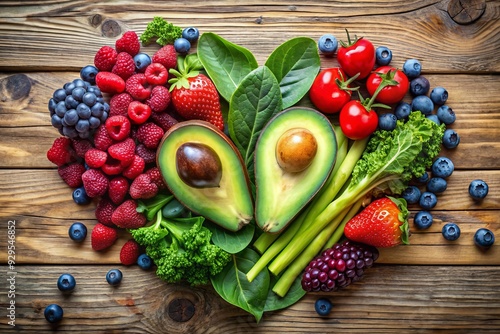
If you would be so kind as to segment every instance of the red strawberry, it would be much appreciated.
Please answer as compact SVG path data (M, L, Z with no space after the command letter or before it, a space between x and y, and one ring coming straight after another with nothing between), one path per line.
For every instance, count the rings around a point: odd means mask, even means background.
M129 137L130 132L131 124L128 117L120 115L116 115L108 117L105 123L105 126L109 136L114 140L121 141Z
M118 234L116 229L112 227L107 226L101 223L97 223L92 230L91 235L91 243L92 249L97 250L95 251L103 250L112 246L118 238Z
M138 127L136 134L136 137L139 142L143 144L150 149L156 149L163 137L164 133L163 129L159 126L152 122L146 122Z
M151 179L149 174L144 173L139 175L133 180L131 186L130 184L129 192L132 198L137 199L146 199L154 197L158 192L158 187Z
M118 75L111 72L98 72L96 76L96 84L99 89L105 93L116 94L121 93L125 91L125 81Z
M139 143L136 147L135 154L143 159L146 164L148 164L152 163L156 161L156 150L146 148L143 143Z
M120 251L120 262L124 265L128 266L136 263L138 258L140 254L140 247L138 243L133 239L130 239L123 245Z
M141 213L137 212L137 204L135 200L130 199L125 201L116 208L112 215L112 222L119 227L128 229L139 228L145 225L146 221L146 217Z
M155 124L159 125L162 129L166 132L174 125L178 123L178 122L174 117L169 114L165 112L156 112L151 114L151 118Z
M148 99L150 96L152 88L147 82L146 77L143 73L137 73L128 78L125 83L125 90L135 99L140 101Z
M164 86L155 86L152 90L150 98L145 102L150 106L152 111L156 113L166 111L170 103L171 99L169 90Z
M117 57L117 53L115 49L109 46L102 46L96 53L94 57L94 65L97 67L99 71L111 71L116 62Z
M133 160L131 164L124 169L122 175L132 180L134 179L144 171L145 166L145 162L140 156L136 155L135 155Z
M109 116L119 115L126 116L128 111L128 105L134 100L131 95L125 92L119 94L113 95L110 100L109 105L110 109L109 114Z
M121 174L124 171L125 167L123 166L121 161L114 158L108 155L108 157L105 163L101 168L102 171L107 175L112 176Z
M108 155L105 151L102 151L98 149L93 148L89 150L88 150L85 155L85 161L90 168L98 168L102 167L105 163L107 159Z
M132 57L139 53L140 49L140 44L138 36L135 31L128 31L123 34L123 36L116 41L115 44L116 51L119 53L121 52L125 52L132 56Z
M47 152L47 157L49 161L50 161L59 167L71 162L75 161L73 154L71 150L71 140L66 137L60 137L55 139L51 147Z
M112 213L113 213L117 206L107 197L101 197L98 203L97 204L95 211L95 215L98 222L103 224L107 226L114 226L114 225L111 219Z
M155 166L149 169L144 173L148 174L150 177L151 181L157 185L158 189L166 189L166 185L165 184L159 168Z
M148 105L138 101L134 101L129 104L128 111L128 117L136 124L141 124L147 121L149 118L151 114L151 109Z
M153 85L165 85L167 82L169 75L168 71L165 67L165 66L160 63L151 63L145 70L144 75L145 73L146 80L148 84Z
M152 63L159 63L163 65L167 70L174 68L177 66L177 54L173 45L169 44L164 46L157 51L155 53L152 58Z
M120 52L117 57L116 63L113 67L111 72L119 76L124 80L126 80L135 73L135 63L132 56L126 52Z
M118 177L115 177L109 181L108 196L111 200L113 203L118 205L122 203L128 193L129 189L129 182L125 177L121 176L116 176Z
M58 167L58 174L67 185L72 188L76 188L82 186L82 177L85 171L85 166L80 163L71 163L71 164Z
M124 167L128 166L134 160L135 152L135 141L131 138L127 138L127 139L112 145L108 148L108 152L111 157L120 161L121 165Z
M101 124L96 130L94 134L94 144L95 148L96 148L103 151L107 151L108 148L113 144L114 144L114 140L110 137L104 124Z
M222 131L224 128L224 123L222 115L218 92L212 81L206 76L190 69L187 65L185 70L180 72L174 70L170 72L177 77L168 82L172 82L171 89L170 87L172 102L177 112L185 119L200 119L211 123Z
M409 228L407 219L408 213L405 200L389 197L383 197L372 202L358 214L348 221L344 229L344 233L347 238L353 241L362 243L377 247L392 247L401 244L408 244Z
M83 185L88 196L92 198L94 197L103 196L107 192L108 188L109 182L107 178L100 170L91 168L85 171L82 176Z
M93 147L92 143L89 140L85 139L71 139L73 151L74 150L79 158L84 158L85 155L87 151Z

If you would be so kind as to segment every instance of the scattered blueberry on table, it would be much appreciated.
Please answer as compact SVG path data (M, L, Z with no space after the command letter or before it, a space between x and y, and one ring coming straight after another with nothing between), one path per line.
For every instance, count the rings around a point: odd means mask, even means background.
M448 223L443 226L442 230L442 234L445 239L450 241L454 241L458 239L460 237L461 231L459 227L456 223Z

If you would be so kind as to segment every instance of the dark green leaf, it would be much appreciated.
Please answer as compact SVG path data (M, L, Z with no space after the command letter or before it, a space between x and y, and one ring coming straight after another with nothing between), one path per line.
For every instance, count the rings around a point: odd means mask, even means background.
M237 232L229 231L217 225L212 223L206 222L205 226L211 230L212 234L212 241L213 243L227 252L233 254L235 254L241 251L249 245L253 238L255 230L255 224L253 223L248 224L238 231Z
M287 293L284 297L280 297L269 288L269 292L264 310L265 312L278 310L286 308L294 304L302 298L306 293L301 284L302 277L300 274L295 280ZM272 287L277 281L277 276L271 276L270 286Z

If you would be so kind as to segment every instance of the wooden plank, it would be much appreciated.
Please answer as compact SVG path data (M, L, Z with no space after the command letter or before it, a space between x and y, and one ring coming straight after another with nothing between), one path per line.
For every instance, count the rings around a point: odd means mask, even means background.
M368 270L363 280L356 283L343 290L328 294L310 293L299 302L285 310L267 313L258 325L252 316L222 300L210 287L190 287L166 284L157 279L152 272L146 272L135 267L120 267L124 274L123 282L117 287L110 287L105 280L106 271L115 267L111 265L73 266L21 266L17 267L15 304L16 329L25 333L51 333L56 329L61 332L126 333L272 333L327 333L338 332L361 333L418 333L438 331L442 333L496 333L500 327L500 283L496 278L500 273L499 267L483 266L470 267L450 266L397 266L377 265ZM193 304L194 312L193 317L184 322L175 322L169 314L169 304L176 299L183 299ZM43 319L43 310L49 303L58 303L64 308L64 320L57 326L52 326ZM77 282L77 288L70 294L62 294L56 287L57 277L65 271L73 274ZM314 301L320 297L327 297L335 304L329 317L319 317L314 310ZM9 326L2 320L0 331L5 332ZM6 267L1 266L2 277L8 271Z

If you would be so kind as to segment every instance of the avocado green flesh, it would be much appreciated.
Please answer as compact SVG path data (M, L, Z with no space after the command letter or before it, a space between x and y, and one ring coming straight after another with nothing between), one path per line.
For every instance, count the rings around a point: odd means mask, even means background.
M303 108L294 108L283 111L270 121L259 137L255 153L255 175L256 189L255 218L258 225L266 232L279 232L286 227L291 220L296 216L321 188L330 174L336 160L337 144L335 133L331 124L326 117L313 109ZM317 152L310 166L303 171L296 173L285 172L279 165L276 159L276 145L281 135L291 128L304 128L313 133L317 142Z
M174 196L190 210L199 214L228 230L237 231L253 219L253 206L252 197L248 185L248 177L239 155L219 131L205 125L194 124L184 124L176 128L165 136L158 152L157 162L166 183ZM222 176L218 187L196 188L187 185L178 175L176 167L176 151L184 143L201 143L209 146L218 154L222 165Z

